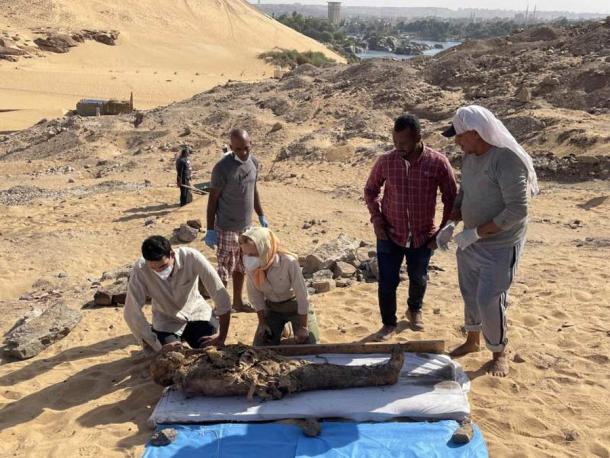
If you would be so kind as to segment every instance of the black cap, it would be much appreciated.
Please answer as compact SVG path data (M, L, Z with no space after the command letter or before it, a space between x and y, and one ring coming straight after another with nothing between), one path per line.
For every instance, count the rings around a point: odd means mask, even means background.
M456 134L457 134L453 124L452 123L449 127L444 130L441 134L442 135L445 137L450 138L456 136Z

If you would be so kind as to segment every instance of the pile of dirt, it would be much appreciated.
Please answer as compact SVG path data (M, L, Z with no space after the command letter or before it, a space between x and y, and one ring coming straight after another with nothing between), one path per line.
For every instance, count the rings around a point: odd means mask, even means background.
M525 89L534 96L557 107L586 111L592 113L610 113L610 20L563 27L544 26L527 30L507 37L469 42L445 52L428 62L423 69L427 81L444 88L457 87L463 90L468 98L493 106L499 106L506 101L507 95ZM527 102L521 99L517 104Z

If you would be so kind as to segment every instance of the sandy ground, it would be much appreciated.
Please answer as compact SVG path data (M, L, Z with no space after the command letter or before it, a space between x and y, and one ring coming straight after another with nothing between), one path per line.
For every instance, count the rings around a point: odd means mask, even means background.
M256 57L261 53L279 47L304 51L321 51L340 62L344 60L319 43L292 30L264 15L242 0L155 0L144 2L133 0L118 1L80 0L40 0L33 2L22 0L0 0L0 29L22 37L22 43L33 36L31 27L46 27L71 30L86 28L117 29L121 34L115 47L93 42L83 43L66 54L45 53L43 58L21 59L15 63L0 60L0 132L28 127L40 119L57 117L73 109L80 98L115 98L128 99L133 91L136 108L146 109L186 98L229 80L258 80L272 75L274 68Z
M512 363L512 374L504 379L491 378L481 370L489 355L486 351L460 359L473 382L470 398L474 419L481 427L493 457L608 457L610 452L609 396L608 391L610 296L608 264L610 229L610 190L607 182L589 182L571 185L545 182L542 195L533 202L527 247L514 285L509 315L511 360L518 354L523 363ZM83 320L68 336L29 361L0 364L0 440L4 456L139 456L151 433L146 421L162 390L147 379L146 365L123 320L121 308L83 310ZM169 187L174 175L153 154L135 169L109 178L136 183L151 179L151 188L35 202L22 206L3 207L0 213L0 300L0 331L7 331L28 306L17 298L41 278L56 286L71 307L81 308L93 296L87 279L136 260L142 238L156 233L170 235L173 228L191 218L203 218L206 198L196 197L194 203L181 209L177 205L177 189ZM283 164L277 174L292 172L305 178L260 182L263 204L273 228L291 250L305 254L317 244L343 233L366 240L374 240L366 209L359 199L335 191L342 185L362 185L369 167L352 168L336 163L307 165ZM450 348L462 341L462 304L458 286L454 252L435 254L424 312L426 331L415 334L402 320L396 341L445 338ZM376 300L376 284L362 284L313 297L320 322L323 342L351 342L367 336L380 326ZM99 180L82 177L78 170L68 174L31 176L57 163L36 160L32 162L2 162L2 188L31 183L50 190L92 185ZM228 342L251 341L256 320L252 315L234 314ZM196 181L206 179L214 159L210 155L195 159ZM199 240L191 244L215 262L214 254ZM328 220L308 230L301 229L305 219ZM401 315L406 304L406 284L400 286ZM582 222L575 230L568 226L575 220ZM584 242L588 236L600 243ZM151 217L155 224L143 225ZM74 177L76 184L65 184Z

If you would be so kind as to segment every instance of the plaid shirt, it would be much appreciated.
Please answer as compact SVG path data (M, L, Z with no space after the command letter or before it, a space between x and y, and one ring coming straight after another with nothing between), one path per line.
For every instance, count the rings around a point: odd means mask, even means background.
M401 246L421 247L436 235L436 228L434 223L437 193L437 189L440 188L444 207L442 225L449 219L457 193L457 186L451 165L444 155L424 145L424 151L413 164L409 164L401 155L400 151L394 150L384 154L375 162L365 187L364 196L373 223L380 222L385 225L389 237L397 244ZM379 199L382 186L384 187L383 198Z

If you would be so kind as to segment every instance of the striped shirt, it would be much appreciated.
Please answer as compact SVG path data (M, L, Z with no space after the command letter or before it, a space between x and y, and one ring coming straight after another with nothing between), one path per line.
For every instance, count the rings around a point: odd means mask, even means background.
M405 160L399 151L393 150L382 155L375 163L365 186L364 196L373 223L379 222L385 225L389 237L398 245L417 248L423 246L435 236L436 230L434 219L436 210L437 190L440 189L444 208L441 228L449 218L457 193L457 187L452 168L447 158L439 152L425 146L422 153L412 164ZM379 196L383 186L383 197Z

